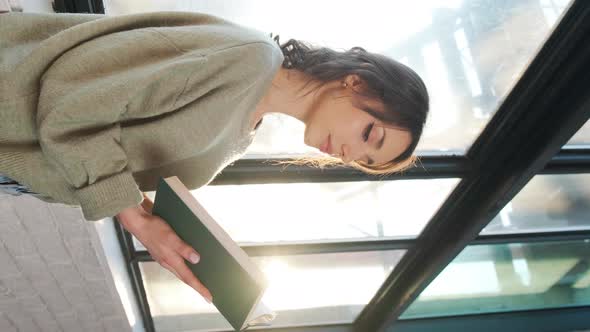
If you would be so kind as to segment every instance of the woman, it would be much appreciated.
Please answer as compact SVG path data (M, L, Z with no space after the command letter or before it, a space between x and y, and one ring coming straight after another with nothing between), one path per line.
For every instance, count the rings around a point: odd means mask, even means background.
M412 164L414 151L422 132L428 110L428 95L422 80L409 68L391 59L356 47L342 53L325 48L311 48L294 39L282 44L259 32L210 15L180 12L155 12L111 17L91 14L30 14L14 13L0 15L0 80L0 173L8 183L14 181L29 193L37 193L42 200L80 206L87 221L116 216L118 221L144 245L156 261L210 301L211 294L188 269L184 260L198 262L198 253L181 240L161 218L150 214L152 203L142 192L154 190L159 177L177 176L190 190L206 185L226 166L243 155L264 115L277 111L294 117L305 123L304 143L330 155L319 164L343 162L369 173L382 174L400 170Z

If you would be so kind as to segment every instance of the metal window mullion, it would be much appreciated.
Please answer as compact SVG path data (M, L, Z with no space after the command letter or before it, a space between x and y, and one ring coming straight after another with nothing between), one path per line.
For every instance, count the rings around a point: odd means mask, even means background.
M590 239L590 224L587 229L573 230L561 230L541 232L527 232L517 233L495 234L490 234L480 235L473 241L467 245L495 245L517 243L539 243L571 241L585 240Z
M368 181L406 180L417 179L462 178L472 173L472 167L467 156L422 156L419 163L414 167L403 172L384 176L373 176L348 168L342 167L322 169L295 165L284 166L274 164L287 159L242 159L227 167L209 185L235 185L281 183L336 182ZM590 173L590 149L565 148L559 151L544 167L538 174L559 174Z
M115 216L114 226L125 259L125 264L131 280L133 292L141 313L144 326L146 332L154 332L155 329L144 286L141 272L137 258L137 251L135 251L132 240L131 234L125 230L121 224L117 221Z
M275 164L289 159L242 159L225 168L209 185L236 185L251 184L325 182L372 181L380 181L396 179L449 178L458 178L469 174L471 164L466 156L423 156L416 166L403 172L385 176L379 175L371 175L345 166L329 167L323 169L305 166L291 165L279 165Z
M311 244L306 242L287 244L264 244L258 245L254 244L244 245L240 247L247 253L249 257L272 256L303 255L371 251L408 250L417 244L416 238L406 238L404 239L391 239L355 241L345 241L347 240ZM479 235L476 239L469 243L469 245L491 245L517 243L524 243L547 242L581 240L590 239L590 229L583 229L581 230L567 230L544 232L493 234ZM147 251L143 250L139 250L134 252L132 261L153 261Z
M241 247L249 257L269 256L302 255L351 252L370 251L401 250L406 250L415 244L415 239L411 238L405 239L385 240L341 241L318 243L299 243L270 245L266 244L262 245L243 245ZM139 261L154 261L146 250L135 251L134 260Z
M539 174L573 174L590 173L590 149L567 148L561 150L543 169Z

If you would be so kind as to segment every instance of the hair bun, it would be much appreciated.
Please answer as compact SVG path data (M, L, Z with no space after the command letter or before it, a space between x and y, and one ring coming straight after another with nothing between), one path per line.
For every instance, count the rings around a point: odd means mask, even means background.
M274 36L271 32L270 36L279 46L281 48L284 58L283 67L288 69L297 68L301 68L304 63L304 49L299 41L291 39L282 45L279 40L279 35Z

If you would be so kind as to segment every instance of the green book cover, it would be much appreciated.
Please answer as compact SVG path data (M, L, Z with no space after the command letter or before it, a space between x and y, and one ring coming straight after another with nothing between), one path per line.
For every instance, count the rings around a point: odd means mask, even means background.
M185 261L188 267L211 293L213 298L213 304L236 331L241 331L251 326L270 325L276 314L267 308L260 300L267 286L267 281L264 275L247 255L215 221L184 185L176 176L164 178L160 177L155 196L152 214L158 216L166 221L181 239L197 251L200 255L200 261L196 264Z

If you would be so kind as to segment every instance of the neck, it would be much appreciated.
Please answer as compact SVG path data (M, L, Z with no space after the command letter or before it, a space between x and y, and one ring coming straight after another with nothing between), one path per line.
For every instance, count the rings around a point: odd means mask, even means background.
M297 70L281 68L275 76L269 89L257 105L252 121L252 128L261 120L264 115L272 113L282 113L293 117L307 124L308 115L314 100L314 92L304 95L314 86L313 82L309 84L306 90L301 90L308 80L308 76Z

